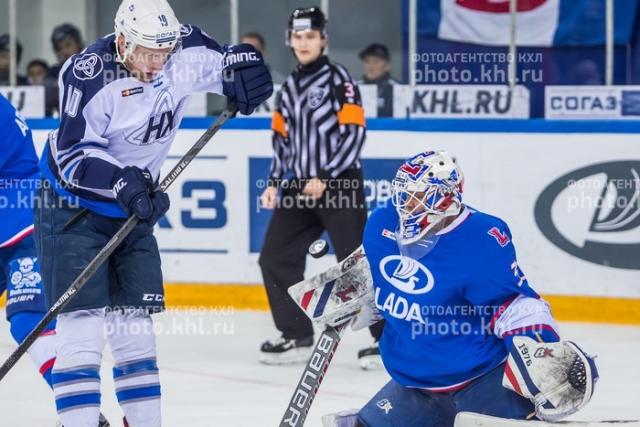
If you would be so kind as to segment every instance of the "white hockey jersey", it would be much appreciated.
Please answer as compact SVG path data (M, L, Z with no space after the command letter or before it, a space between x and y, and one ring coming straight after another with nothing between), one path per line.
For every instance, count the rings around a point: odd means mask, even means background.
M201 91L222 94L223 47L196 26L182 25L182 46L171 56L160 75L151 82L142 82L131 75L116 59L115 35L110 35L97 41L81 53L70 58L63 66L59 79L61 121L59 129L51 132L39 166L44 178L50 181L59 195L72 199L88 209L109 217L126 217L125 213L115 201L112 192L114 175L125 166L148 168L156 180L176 134L191 93Z

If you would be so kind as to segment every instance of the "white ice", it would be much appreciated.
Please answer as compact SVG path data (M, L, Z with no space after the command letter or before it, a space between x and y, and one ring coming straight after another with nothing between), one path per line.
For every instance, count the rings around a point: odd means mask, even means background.
M162 387L163 426L212 426L264 427L278 426L303 367L269 367L257 363L257 350L262 340L276 335L269 313L219 310L191 314L175 311L155 316ZM588 420L607 419L640 419L640 327L569 323L561 323L562 338L573 340L588 352L596 354L601 377L592 402L572 419ZM385 372L364 372L358 367L356 357L357 350L372 343L367 331L347 331L308 417L306 426L320 426L321 414L362 406L389 379ZM54 427L56 418L51 392L26 356L0 383L0 426ZM115 427L121 425L122 414L115 399L111 377L112 358L106 348L102 372L102 410ZM0 322L0 358L4 361L14 347L6 321Z

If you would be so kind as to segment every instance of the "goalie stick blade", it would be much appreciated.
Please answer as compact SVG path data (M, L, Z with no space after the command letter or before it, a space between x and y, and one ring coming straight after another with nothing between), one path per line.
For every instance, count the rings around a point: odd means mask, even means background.
M312 403L340 341L347 324L345 324L335 327L327 327L320 336L317 342L310 358L293 393L279 427L302 427L305 421Z
M468 412L462 412L457 414L454 426L457 427L551 427L555 426L572 427L614 427L618 426L623 427L640 427L640 421L636 420L622 420L600 421L563 421L551 423L552 422L516 420L494 417Z

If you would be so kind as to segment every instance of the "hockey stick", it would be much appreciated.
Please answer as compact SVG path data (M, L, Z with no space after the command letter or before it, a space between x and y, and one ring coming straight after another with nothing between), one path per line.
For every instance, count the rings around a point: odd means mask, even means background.
M9 371L26 352L36 340L45 328L71 300L130 233L139 221L136 216L131 216L127 220L98 254L85 268L36 326L7 359L0 368L0 381L4 378ZM233 117L237 111L237 107L231 104L216 120L180 160L161 182L158 187L158 191L165 191L171 185L198 154L229 118Z
M358 295L359 289L364 289L358 283L367 282L371 275L364 274L369 267L362 245L337 265L314 277L299 283L290 288L288 292L294 300L311 319L323 323L328 319L323 317L323 313L335 311L336 304L343 304ZM348 308L339 318L332 318L332 323L338 326L327 326L318 340L279 425L281 427L299 427L303 426L313 401L323 379L344 332L353 319L354 312ZM308 251L314 258L318 258L326 254L328 248L326 243L320 240L312 243Z
M286 411L279 425L281 427L301 427L303 426L313 401L340 341L349 321L335 327L327 326L320 336L291 398Z

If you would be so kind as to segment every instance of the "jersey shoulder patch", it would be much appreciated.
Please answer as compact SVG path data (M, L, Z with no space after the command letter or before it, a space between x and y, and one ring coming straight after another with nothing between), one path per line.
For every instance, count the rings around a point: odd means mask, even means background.
M499 229L498 227L494 226L487 233L491 236L495 238L499 245L503 247L507 246L510 241L511 241L509 235L505 232Z
M479 234L484 234L485 236L489 236L492 238L486 238L488 242L496 243L501 247L507 247L511 242L511 233L509 228L505 221L497 217L474 209L471 218L471 220L474 225L474 233Z
M104 64L102 58L96 53L85 53L77 56L73 61L73 73L76 78L80 80L90 80L99 76L104 69Z

